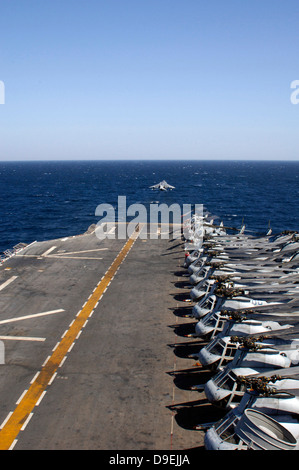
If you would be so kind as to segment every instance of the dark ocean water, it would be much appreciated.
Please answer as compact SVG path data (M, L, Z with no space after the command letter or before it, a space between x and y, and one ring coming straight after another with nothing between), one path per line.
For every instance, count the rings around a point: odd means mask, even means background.
M126 196L128 205L135 203L149 204L154 201L169 204L204 204L207 210L217 215L229 226L240 227L243 220L250 233L265 233L270 222L273 232L278 233L284 230L299 230L299 162L198 161L91 161L53 162L0 162L0 252L21 242L27 243L82 233L92 224L98 222L99 218L95 216L96 207L103 202L117 206L118 196ZM177 188L171 192L152 191L148 187L164 179Z

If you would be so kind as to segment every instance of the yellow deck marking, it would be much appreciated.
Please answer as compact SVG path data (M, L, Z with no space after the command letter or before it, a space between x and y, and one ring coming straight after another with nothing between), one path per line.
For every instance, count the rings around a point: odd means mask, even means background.
M45 364L32 382L31 385L20 401L15 409L5 422L0 430L0 450L9 450L14 443L16 438L31 415L34 408L37 404L46 388L53 379L59 366L64 359L69 350L80 333L83 326L93 311L104 292L113 278L116 272L130 250L138 236L139 229L137 229L127 241L88 300L82 309L77 315L67 331Z

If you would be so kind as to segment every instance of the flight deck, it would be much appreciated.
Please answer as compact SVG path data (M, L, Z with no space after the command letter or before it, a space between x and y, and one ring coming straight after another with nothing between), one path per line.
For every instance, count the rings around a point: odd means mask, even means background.
M204 432L193 429L198 419L212 410L203 393L191 389L192 377L201 373L187 358L194 345L194 339L185 337L194 322L181 317L188 309L188 279L185 275L183 241L176 238L141 238L141 230L139 226L128 239L99 239L92 228L84 234L45 241L37 241L19 250L0 265L0 337L2 348L0 383L0 448L20 450L118 450L182 450L203 447Z

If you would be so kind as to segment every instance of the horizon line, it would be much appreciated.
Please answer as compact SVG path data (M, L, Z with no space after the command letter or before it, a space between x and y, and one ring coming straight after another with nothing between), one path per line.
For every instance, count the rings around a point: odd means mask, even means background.
M226 159L214 158L216 159L202 158L197 159L195 158L186 159L184 158L173 158L175 159L167 158L163 159L155 158L114 158L82 159L75 158L73 159L32 159L0 160L0 164L3 163L19 163L34 162L39 163L56 162L157 162L161 163L166 162L235 162L275 162L279 163L294 162L299 162L299 159L257 159L228 158Z

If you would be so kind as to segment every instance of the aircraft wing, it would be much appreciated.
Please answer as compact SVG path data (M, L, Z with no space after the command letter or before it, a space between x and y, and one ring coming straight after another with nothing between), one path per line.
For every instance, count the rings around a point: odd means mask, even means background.
M175 187L169 184L164 180L160 183L164 188L170 189L174 189Z

